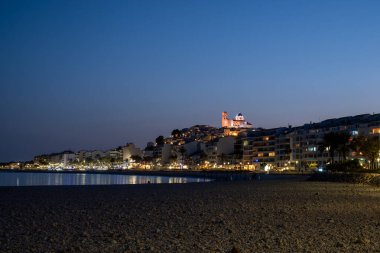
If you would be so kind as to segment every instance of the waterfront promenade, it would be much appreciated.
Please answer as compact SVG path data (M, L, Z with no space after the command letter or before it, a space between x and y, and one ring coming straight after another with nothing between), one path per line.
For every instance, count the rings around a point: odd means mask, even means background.
M380 252L380 188L341 183L315 182L305 181L306 176L279 176L263 175L260 180L164 185L149 185L45 187L0 187L0 252L229 252L233 249L243 252Z

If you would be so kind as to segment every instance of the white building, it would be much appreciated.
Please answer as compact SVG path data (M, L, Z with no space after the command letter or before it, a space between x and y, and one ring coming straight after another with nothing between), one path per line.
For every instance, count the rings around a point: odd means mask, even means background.
M234 119L229 119L228 117L228 113L226 112L222 112L222 118L221 122L222 124L222 128L253 128L253 125L245 120L245 117L240 113L237 114Z
M133 156L138 156L142 157L143 155L143 153L141 149L136 147L135 144L131 143L127 143L127 145L123 147L123 159L124 161L128 160Z
M65 166L74 161L75 161L76 157L77 156L73 153L64 153L62 156L62 162L64 166Z
M172 146L171 144L166 144L166 142L162 148L161 161L162 164L166 164L166 163L170 162L170 160L172 157L173 153Z
M234 151L234 147L236 140L234 137L233 137L230 136L219 139L219 140L217 144L217 155L223 155L221 154L227 155L232 154Z

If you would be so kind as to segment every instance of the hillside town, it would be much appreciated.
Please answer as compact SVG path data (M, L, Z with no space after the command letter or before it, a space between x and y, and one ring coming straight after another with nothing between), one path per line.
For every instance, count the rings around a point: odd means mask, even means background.
M174 129L169 137L158 136L154 142L150 142L142 149L131 143L107 151L97 150L64 151L59 153L47 154L35 156L33 161L25 163L12 163L4 166L14 168L26 168L60 170L99 170L122 169L144 169L148 170L159 169L182 169L190 170L223 169L261 171L282 171L286 170L305 171L321 168L334 161L349 160L357 160L363 168L379 167L379 149L376 154L352 147L356 139L373 139L380 143L380 114L366 114L325 120L318 123L311 122L297 127L288 126L269 129L255 128L253 124L247 121L241 112L231 119L226 112L222 112L220 128L204 125L196 125L189 128L179 129ZM333 144L326 145L326 137L335 133L345 133L348 141L339 147L334 148Z

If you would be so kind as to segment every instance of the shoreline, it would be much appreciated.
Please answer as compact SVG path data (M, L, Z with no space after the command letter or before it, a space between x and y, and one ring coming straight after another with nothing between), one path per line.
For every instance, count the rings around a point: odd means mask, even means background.
M81 171L73 170L52 171L48 170L28 169L23 170L19 169L1 169L0 172L8 172L12 173L16 172L25 173L41 173L74 174L95 174L118 175L156 176L167 177L176 177L199 178L212 180L209 182L232 181L246 181L259 180L263 177L271 176L273 178L290 177L295 176L293 177L304 176L308 181L315 182L331 182L355 184L369 185L371 186L380 187L380 173L359 173L351 172L347 173L341 172L327 172L321 173L317 172L313 173L265 173L253 171L237 171L221 170L207 171L171 170L138 170L134 169L128 170L106 170L102 171L92 170Z
M223 181L250 180L254 180L257 174L253 172L249 171L226 171L222 170L214 171L194 171L172 170L110 170L102 171L88 170L84 171L68 170L59 171L39 170L29 170L2 169L0 172L6 172L39 173L61 173L84 174L104 174L127 175L137 175L154 176L177 177L184 177L201 178L212 179L215 181Z

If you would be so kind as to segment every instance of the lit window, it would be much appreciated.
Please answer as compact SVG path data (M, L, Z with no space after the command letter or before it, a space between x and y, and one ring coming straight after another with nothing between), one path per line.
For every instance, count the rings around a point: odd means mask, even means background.
M353 136L357 136L358 135L358 131L357 130L353 130L352 132L351 130L351 135Z
M274 157L275 156L275 152L270 152L269 155L270 157Z
M372 131L373 134L380 134L380 128L374 128Z

